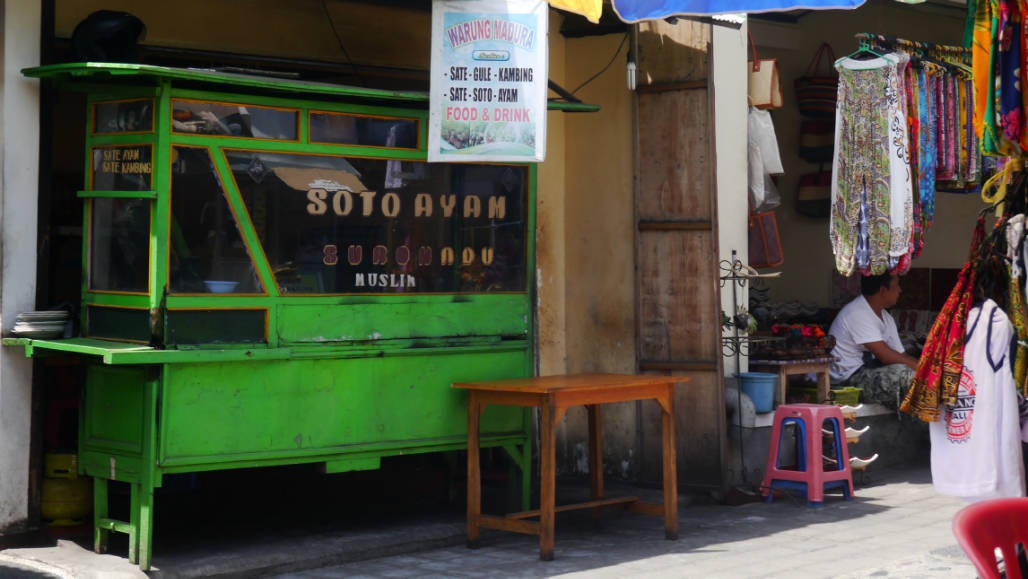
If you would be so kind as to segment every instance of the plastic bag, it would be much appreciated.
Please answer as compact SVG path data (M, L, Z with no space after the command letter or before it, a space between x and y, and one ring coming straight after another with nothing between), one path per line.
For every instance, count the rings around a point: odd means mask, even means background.
M760 150L763 162L764 172L770 175L775 175L784 173L775 131L771 117L770 112L751 107L748 119L748 135L750 146L757 146Z
M761 212L768 211L781 205L781 197L770 175L765 172L762 152L760 148L751 143L749 147L748 177L751 202L754 212Z
M748 120L748 163L749 189L752 205L756 212L768 211L781 205L781 197L770 175L779 174L784 172L771 117L767 111L751 107Z

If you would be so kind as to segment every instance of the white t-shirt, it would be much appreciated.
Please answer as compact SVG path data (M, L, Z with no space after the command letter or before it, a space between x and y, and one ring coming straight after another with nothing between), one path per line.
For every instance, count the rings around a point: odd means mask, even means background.
M895 322L889 313L884 308L880 319L863 296L858 296L841 310L830 327L829 334L835 337L836 343L831 353L833 358L830 367L830 375L833 380L839 381L848 378L863 365L863 353L868 351L864 344L881 341L897 352L905 352Z
M969 333L964 350L964 365L958 388L957 403L952 407L944 407L940 420L929 423L931 446L931 465L934 489L940 494L961 497L971 501L1024 495L1024 473L1021 449L1021 432L1016 388L1010 366L1009 352L1013 330L1007 316L992 300L987 300L982 307L971 309L967 323Z

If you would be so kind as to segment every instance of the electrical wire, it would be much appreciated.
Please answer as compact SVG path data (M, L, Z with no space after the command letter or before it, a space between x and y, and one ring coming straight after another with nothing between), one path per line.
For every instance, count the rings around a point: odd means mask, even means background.
M628 39L628 33L626 33L623 38L616 51L609 62L599 71L592 76L573 90L571 92L572 95L576 95L576 93L601 75L613 64L624 47Z
M340 48L349 65L350 65L362 86L366 87L370 86L364 77L360 69L349 55L345 47L341 37L336 27L331 14L327 7L327 0L321 0L321 4L325 13L328 22Z

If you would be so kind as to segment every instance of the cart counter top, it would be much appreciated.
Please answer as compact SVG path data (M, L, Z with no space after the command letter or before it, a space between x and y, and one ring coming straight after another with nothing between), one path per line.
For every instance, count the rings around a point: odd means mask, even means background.
M379 347L355 348L351 345L338 347L324 346L315 347L305 346L270 348L241 347L221 348L158 349L147 345L81 337L66 339L2 338L3 346L25 346L26 357L32 357L43 353L62 352L103 357L103 363L108 365L209 363L266 360L363 358L429 354L433 351L452 353L458 352L465 353L525 349L525 344L519 341L470 343L436 347L399 347L389 348Z

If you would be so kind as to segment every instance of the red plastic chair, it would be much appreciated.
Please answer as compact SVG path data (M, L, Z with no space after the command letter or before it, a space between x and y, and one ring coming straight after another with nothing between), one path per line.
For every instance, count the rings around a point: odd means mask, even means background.
M995 553L998 547L1001 551L1008 579L1022 579L1015 545L1028 543L1028 498L1004 498L984 501L967 506L957 513L953 521L953 531L961 547L974 565L979 576L984 579L997 579L1001 577Z

